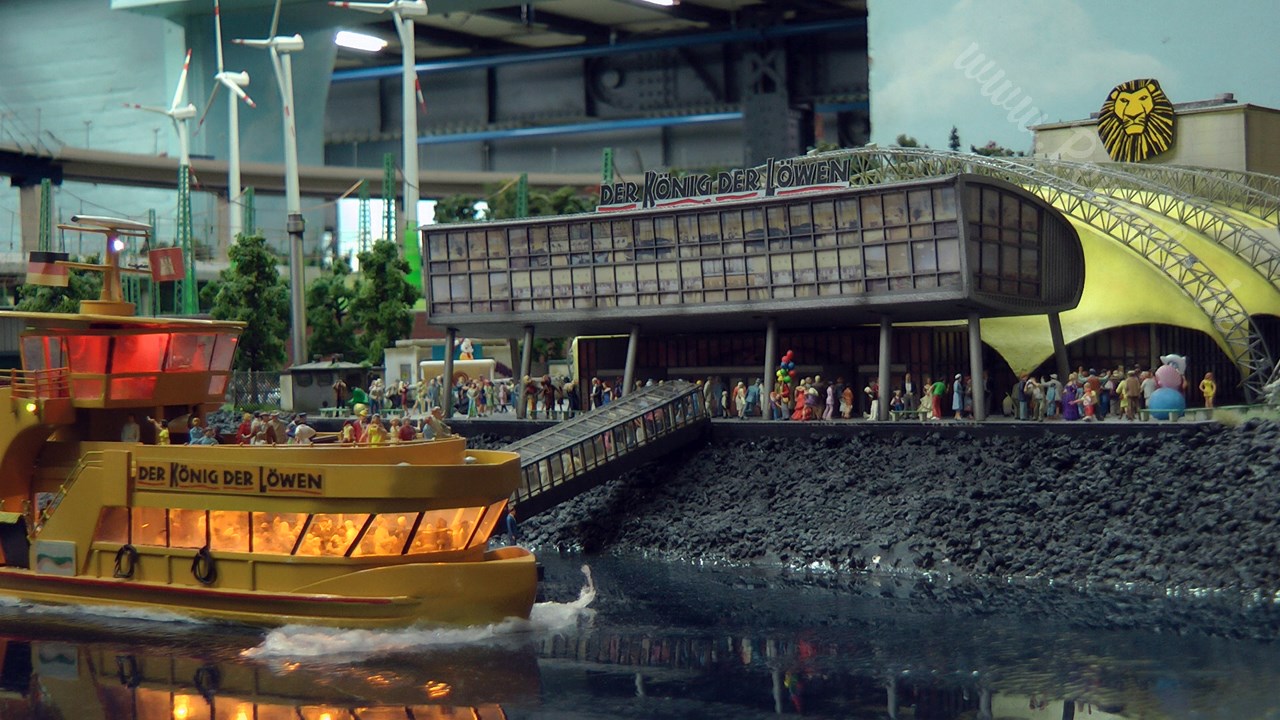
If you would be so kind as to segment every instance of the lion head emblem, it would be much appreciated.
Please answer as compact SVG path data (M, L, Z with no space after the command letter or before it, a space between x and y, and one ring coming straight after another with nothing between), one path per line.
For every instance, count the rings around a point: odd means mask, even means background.
M1174 138L1174 107L1155 79L1136 79L1118 85L1109 94L1101 109L1098 127L1098 133L1112 159L1124 162L1142 161L1166 151L1172 146Z

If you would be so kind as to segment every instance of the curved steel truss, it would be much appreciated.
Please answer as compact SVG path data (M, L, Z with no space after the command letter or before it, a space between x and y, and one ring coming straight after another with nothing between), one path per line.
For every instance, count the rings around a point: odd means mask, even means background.
M1173 237L1112 196L1040 168L1009 159L916 148L867 148L835 151L812 157L850 157L852 183L874 184L960 173L985 175L1018 185L1058 208L1061 212L1117 240L1164 274L1192 300L1210 319L1213 332L1241 373L1246 397L1251 401L1259 397L1274 366L1263 339L1240 301L1222 279Z
M1142 177L1158 183L1239 211L1268 223L1280 226L1280 194L1272 194L1259 188L1269 184L1263 181L1257 181L1257 188L1237 176L1246 174L1207 168L1143 163L1100 163L1098 167L1107 168Z
M1101 165L1041 158L1018 158L1017 162L1039 167L1078 184L1100 191L1129 203L1149 208L1195 230L1228 250L1246 262L1274 286L1280 288L1280 250L1256 231L1201 197L1169 185L1142 177L1131 169L1139 164L1113 164Z
M1169 165L1170 168L1187 171L1197 171L1206 175L1219 178L1247 188L1263 197L1270 197L1273 201L1280 202L1280 177L1268 174L1219 168L1196 167L1177 165ZM1276 221L1273 215L1270 221Z

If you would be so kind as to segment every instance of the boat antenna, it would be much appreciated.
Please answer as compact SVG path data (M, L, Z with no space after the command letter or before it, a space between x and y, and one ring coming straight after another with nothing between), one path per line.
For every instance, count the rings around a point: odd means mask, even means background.
M72 224L58 224L60 229L101 234L106 236L105 264L97 264L60 260L57 264L72 268L103 273L102 289L99 300L81 300L80 313L123 316L134 316L134 304L124 300L121 285L119 256L124 247L123 237L149 238L150 225L131 220L101 216L72 215ZM128 272L147 273L150 271L131 268L122 268Z

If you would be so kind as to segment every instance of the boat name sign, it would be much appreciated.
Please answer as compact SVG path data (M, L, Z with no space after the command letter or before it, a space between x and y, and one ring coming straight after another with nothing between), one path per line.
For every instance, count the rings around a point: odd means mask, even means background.
M210 491L251 494L298 495L324 495L324 475L311 469L285 468L262 466L247 468L229 468L225 466L206 466L170 462L138 465L136 482L139 487L157 489L162 488L206 492Z

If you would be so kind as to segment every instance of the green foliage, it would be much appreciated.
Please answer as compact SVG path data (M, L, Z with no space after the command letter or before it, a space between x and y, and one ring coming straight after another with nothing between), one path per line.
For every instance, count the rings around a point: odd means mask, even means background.
M288 290L277 268L278 259L260 235L240 235L228 251L231 266L221 272L218 281L207 286L206 292L211 302L213 319L245 321L246 326L240 338L235 363L236 370L277 370L286 361L285 340L290 329L289 320L290 314Z
M307 344L310 355L326 355L341 354L346 358L355 358L357 354L357 343L354 324L350 312L355 293L350 281L352 280L350 264L346 257L340 257L334 261L329 271L311 283L306 292L307 322L311 333Z
M475 221L479 219L474 207L480 198L468 195L453 195L437 201L435 208L435 222L443 224Z
M22 285L18 291L18 299L15 309L19 311L34 312L78 313L80 300L96 300L101 296L102 276L98 271L69 270L68 287L56 287L30 284ZM91 258L87 262L97 262L96 258Z
M962 146L957 126L953 126L951 129L948 142L948 146L951 151L958 152Z
M895 144L900 147L907 148L918 148L920 146L916 138L903 134L899 134L895 140Z
M1026 154L1020 151L1014 151L999 145L994 140L989 142L981 148L971 146L971 152L981 156L994 157L1020 157Z
M371 249L358 255L361 272L350 307L351 319L355 326L363 328L363 333L357 341L357 347L364 360L379 366L383 360L383 351L397 340L408 337L412 329L412 307L419 297L419 292L404 279L409 270L408 264L399 256L399 247L395 242L381 241L374 243Z
M435 218L437 223L449 223L516 218L517 184L513 182L498 188L492 188L486 198L463 195L456 195L437 201ZM569 185L551 192L530 188L528 203L529 216L563 215L590 212L596 208L598 197L594 194L585 194ZM474 205L482 199L489 205L489 211L479 218L474 210Z

